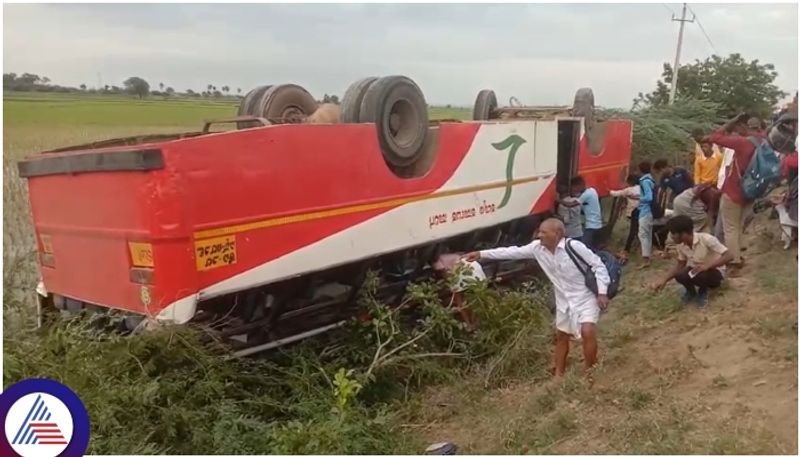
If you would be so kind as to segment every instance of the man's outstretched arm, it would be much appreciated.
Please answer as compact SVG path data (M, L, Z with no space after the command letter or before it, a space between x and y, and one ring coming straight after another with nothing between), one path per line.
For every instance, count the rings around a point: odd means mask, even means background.
M524 246L503 247L487 250L470 252L463 257L465 260L472 261L476 261L480 259L491 260L514 260L535 259L534 248L536 243L540 242L536 240L529 244Z

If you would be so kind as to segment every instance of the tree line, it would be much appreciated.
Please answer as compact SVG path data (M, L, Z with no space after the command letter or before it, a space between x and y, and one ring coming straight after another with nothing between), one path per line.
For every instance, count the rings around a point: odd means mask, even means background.
M77 87L64 86L52 84L50 78L30 73L19 75L15 73L3 73L3 90L8 91L34 92L79 93L104 94L125 94L135 96L141 99L151 96L159 96L168 97L173 96L215 98L234 96L241 96L242 89L237 87L235 95L230 87L226 85L219 88L215 85L209 83L206 90L198 92L191 89L181 92L176 91L173 87L167 86L162 82L158 82L158 90L152 90L150 85L145 79L135 76L127 78L121 85L105 85L101 87L90 88L85 84L81 84Z
M3 91L36 92L108 94L128 95L143 99L150 96L159 97L222 98L243 98L242 88L232 88L228 85L219 86L209 83L203 91L197 91L190 89L180 92L162 82L157 83L158 90L154 90L144 78L133 76L126 79L121 86L113 85L105 85L99 88L90 88L85 84L81 84L77 87L64 86L53 84L49 78L30 73L19 75L15 73L3 73ZM325 94L321 102L339 104L339 96Z

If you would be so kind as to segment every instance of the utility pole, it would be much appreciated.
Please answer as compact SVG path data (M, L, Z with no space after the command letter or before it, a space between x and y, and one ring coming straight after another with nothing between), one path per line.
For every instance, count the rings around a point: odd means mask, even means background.
M675 58L673 68L673 74L671 88L669 98L669 104L671 105L674 101L677 87L680 56L683 38L684 26L686 22L694 22L694 13L691 20L686 19L687 4L683 3L681 18L676 20L673 13L672 21L680 22L680 25Z

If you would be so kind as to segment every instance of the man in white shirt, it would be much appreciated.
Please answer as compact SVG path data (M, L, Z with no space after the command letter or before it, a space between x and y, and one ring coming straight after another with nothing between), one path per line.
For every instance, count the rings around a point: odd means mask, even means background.
M584 373L588 376L597 359L597 331L596 326L601 311L607 308L609 300L606 294L610 279L608 272L601 259L580 241L565 239L565 225L558 219L553 218L543 221L539 228L539 238L526 246L499 248L469 253L464 256L467 261L488 260L518 260L527 259L536 260L553 285L556 302L556 345L554 354L555 376L564 375L571 337L582 341L584 357ZM590 265L596 276L598 293L597 297L586 285L585 278L566 251L567 241L573 250Z

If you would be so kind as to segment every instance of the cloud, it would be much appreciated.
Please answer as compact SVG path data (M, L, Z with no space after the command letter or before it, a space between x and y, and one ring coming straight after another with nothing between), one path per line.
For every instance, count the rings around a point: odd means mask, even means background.
M471 105L477 90L493 87L502 101L513 95L529 104L569 104L577 87L593 86L598 104L626 108L638 92L652 90L664 62L673 60L678 23L670 21L670 13L661 4L340 4L168 4L17 4L4 6L4 71L42 73L60 84L97 86L99 73L104 84L119 84L128 76L140 75L154 84L162 82L179 90L204 88L208 83L248 89L265 83L297 82L319 97L324 93L342 94L349 83L368 75L404 74L416 79L431 104ZM713 5L691 5L720 54L739 52L747 58L774 63L780 75L777 84L787 91L796 91L798 43L797 4ZM710 56L712 49L696 24L687 24L681 61L688 62Z

